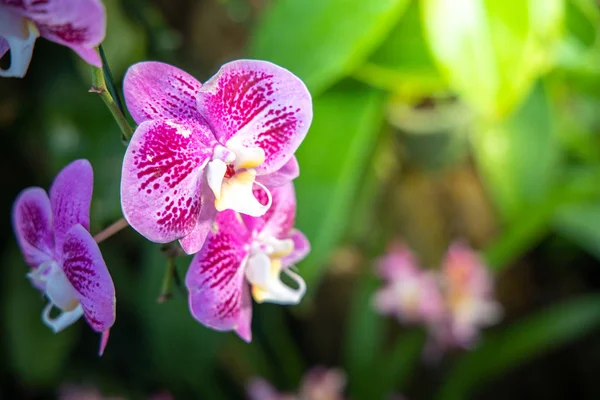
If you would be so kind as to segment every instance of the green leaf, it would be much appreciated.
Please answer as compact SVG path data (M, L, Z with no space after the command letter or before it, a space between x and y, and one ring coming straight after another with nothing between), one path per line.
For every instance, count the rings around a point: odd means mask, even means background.
M385 41L375 52L368 62L358 68L352 75L374 86L412 97L421 97L445 89L446 85L438 70L434 60L430 52L424 35L420 13L420 2L414 0L408 7L405 13Z
M503 1L487 0L423 0L423 15L426 35L434 56L451 86L473 107L487 117L496 118L506 116L526 95L536 78L552 64L556 44L562 33L564 10L563 0L509 0Z
M28 386L38 387L42 386L53 387L60 376L63 368L70 355L81 327L87 325L84 318L58 334L54 334L42 321L41 315L47 301L39 291L32 286L26 276L28 268L15 248L1 263L6 266L2 287L5 322L4 320L5 333L4 338L8 356L3 362L9 362L22 383ZM90 354L96 352L97 348L89 350Z
M499 210L506 219L511 219L525 207L536 203L545 197L552 186L556 173L561 150L559 141L555 131L545 91L539 84L532 92L523 106L506 121L491 126L474 135L473 142L475 155L479 168Z
M382 107L383 94L373 89L360 85L340 85L314 100L314 120L306 138L296 154L301 168L300 177L295 181L298 207L297 226L310 239L312 250L308 257L301 265L301 273L309 285L315 281L322 272L323 266L333 247L339 242L351 218L350 209L360 181L361 175L378 135L382 118Z
M553 306L534 315L516 323L503 331L485 337L476 349L464 355L456 364L454 368L447 376L445 382L437 396L438 399L449 400L470 398L469 394L479 385L500 376L511 369L521 365L526 361L540 356L549 351L578 338L600 326L600 294L588 295Z
M557 231L579 245L591 254L600 259L600 206L597 200L593 203L587 203L574 205L562 208L557 214L554 222L554 226Z
M344 346L344 356L345 368L349 375L350 392L359 399L370 397L372 372L375 365L375 360L381 350L384 333L384 319L374 311L372 304L372 297L380 282L372 276L367 275L358 280L359 286L355 293L348 319L346 342Z
M268 60L289 69L303 79L314 96L322 92L360 65L387 35L403 12L408 0L280 0L273 3L256 28L250 43L250 55L255 58Z

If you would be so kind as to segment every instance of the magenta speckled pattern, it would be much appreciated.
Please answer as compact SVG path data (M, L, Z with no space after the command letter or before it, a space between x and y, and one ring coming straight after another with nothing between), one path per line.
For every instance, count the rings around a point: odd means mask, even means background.
M308 90L302 81L290 72L269 62L252 60L238 60L226 64L208 81L202 86L198 95L198 104L199 110L214 131L218 141L224 144L233 137L239 137L246 147L261 147L265 152L265 163L256 169L259 175L276 171L286 164L305 137L312 120L312 102Z
M89 219L90 205L92 200L93 186L93 170L91 164L86 160L82 159L73 162L66 168L58 174L53 183L50 190L50 200L54 218L55 248L60 249L65 236L68 230L76 224L80 224L87 230L89 230Z
M65 236L62 251L62 263L64 273L77 292L79 300L84 312L85 317L92 329L98 332L102 332L110 328L115 322L115 312L116 302L114 285L98 246L88 231L82 226L78 224L72 227Z
M127 107L133 119L139 124L145 121L150 120L177 119L183 121L190 119L197 120L203 120L196 106L196 97L201 85L194 77L177 68L161 62L141 62L130 67L125 76L123 85L124 95Z
M214 139L208 127L203 124L188 120L185 124L170 120L157 120L143 122L138 128L129 145L124 159L121 186L121 196L124 215L133 228L150 240L157 242L167 242L182 238L194 229L200 212L200 204L202 172L212 153Z
M186 285L189 291L189 303L192 314L199 322L216 330L232 330L237 329L242 321L250 322L250 317L242 314L251 312L249 299L244 299L244 286L248 286L245 280L244 270L242 264L247 256L249 250L248 245L249 237L245 228L233 211L220 212L217 218L217 230L210 234L203 247L195 256L186 275Z
M54 243L52 223L52 212L50 202L46 193L42 188L33 187L24 190L17 198L14 204L12 213L13 225L17 241L26 261L32 268L36 268L43 262L53 259L54 255Z

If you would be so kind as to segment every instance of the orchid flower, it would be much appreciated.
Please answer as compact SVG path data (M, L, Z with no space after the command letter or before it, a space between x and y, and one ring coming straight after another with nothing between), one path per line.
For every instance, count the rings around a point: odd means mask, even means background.
M386 284L376 292L374 299L374 307L381 314L393 315L402 323L434 323L444 316L444 304L437 280L433 273L421 269L417 263L411 251L403 245L394 241L386 255L379 260L377 272L379 276L385 280Z
M12 213L13 225L17 240L26 262L32 269L27 275L33 285L48 297L48 303L42 314L42 321L56 333L74 323L83 315L92 329L103 334L99 353L102 354L108 338L109 329L115 322L115 291L113 283L98 246L89 232L89 213L93 188L93 172L88 160L77 160L65 167L57 176L51 188L49 197L43 189L36 187L26 189L21 192L15 202ZM61 312L56 318L51 317L51 308L56 308Z
M104 39L106 27L106 17L104 7L100 0L0 0L0 59L10 48L11 66L5 70L0 69L0 76L7 77L23 77L28 69L36 39L40 36L57 43L71 48L86 62L97 67L101 67L102 63L96 48Z
M261 204L253 194L254 189L261 188L270 196L265 184L283 184L298 175L297 165L292 156L304 138L312 120L311 96L302 81L287 70L265 61L240 60L227 63L203 85L187 73L169 65L157 62L138 63L129 69L124 80L124 93L128 109L134 120L139 124L127 148L122 169L121 198L124 215L132 227L152 242L164 243L179 239L182 247L190 255L200 250L218 211L230 210L256 217L263 215L270 208L270 201Z
M502 315L502 309L499 303L493 297L494 280L491 274L477 253L461 242L457 242L451 245L443 262L441 275L444 286L446 303L448 311L448 320L446 324L438 327L437 333L441 342L447 345L455 345L463 347L468 347L474 344L478 338L480 327L488 326L498 322Z
M252 312L250 294L258 303L267 302L282 304L298 304L305 293L306 286L302 278L288 268L308 255L310 246L306 238L300 231L293 229L296 207L295 195L292 182L272 190L272 206L263 217L242 216L230 210L218 214L213 231L209 235L200 252L195 255L186 276L186 283L189 293L189 304L192 315L204 325L220 331L234 330L244 341L251 342L251 316ZM284 274L296 282L297 288L293 289L281 281L280 274ZM268 201L266 191L256 189L254 195L259 197L262 205Z
M297 394L287 393L281 393L268 382L261 378L255 378L251 380L247 387L247 392L249 400L342 400L346 397L342 396L346 385L346 377L343 371L336 369L328 369L318 366L313 368L305 374Z

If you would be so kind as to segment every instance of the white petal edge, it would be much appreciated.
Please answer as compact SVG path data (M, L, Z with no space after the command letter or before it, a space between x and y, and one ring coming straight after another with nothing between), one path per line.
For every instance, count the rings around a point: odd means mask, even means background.
M34 45L36 40L39 36L39 31L33 22L5 8L0 6L0 35L8 42L10 49L11 65L7 70L0 69L0 77L15 77L20 78L24 77L28 69L32 56Z

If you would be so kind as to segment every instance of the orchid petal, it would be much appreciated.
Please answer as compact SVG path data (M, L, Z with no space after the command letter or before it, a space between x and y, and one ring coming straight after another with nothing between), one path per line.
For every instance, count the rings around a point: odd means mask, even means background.
M199 213L195 228L187 235L179 240L179 242L183 250L188 254L195 254L201 249L215 221L217 214L214 204L215 198L212 190L204 190L201 194L201 199L200 213ZM203 179L203 185L207 185L206 175Z
M291 231L290 238L293 243L293 251L288 255L282 258L282 268L286 268L299 262L305 258L311 250L310 243L303 233L298 230L294 229Z
M55 245L56 249L61 249L64 238L68 230L76 224L81 224L85 229L89 231L89 216L93 190L93 172L92 167L88 160L80 159L71 163L61 170L55 179L50 190L50 198L53 215L55 238Z
M99 352L99 356L102 356L104 352L107 345L110 334L110 329L106 329L106 330L102 332L100 341Z
M50 314L53 304L49 303L44 309L42 315L42 319L45 324L52 329L53 333L58 333L74 323L83 315L83 310L81 306L78 306L74 309L70 311L62 311L57 318L51 318Z
M39 31L33 23L17 13L15 11L4 6L0 6L2 8L0 14L0 37L2 43L1 47L0 56L4 55L10 47L11 66L7 69L0 69L0 76L5 77L15 77L22 78L26 73L31 60L34 46L36 40L39 35Z
M240 313L237 322L237 326L234 330L238 335L241 339L248 343L252 341L251 321L252 319L252 303L249 286L248 284L244 283L242 286L242 296Z
M10 46L7 40L1 37L0 38L0 59L7 53L10 48Z
M247 246L249 239L248 232L232 210L218 214L217 223L218 230L211 233L200 252L195 255L186 276L186 283L189 293L189 304L192 315L204 325L217 330L223 331L239 329L241 335L248 337L245 333L246 326L249 322L250 315L245 310L249 305L243 295L243 286L247 284L244 279L244 264L248 254Z
M20 193L14 204L12 214L13 229L14 229L18 244L24 256L25 260L30 266L35 268L44 262L51 261L54 256L54 250L52 227L52 214L50 202L46 193L43 189L34 187L26 189Z
M164 243L185 237L196 227L200 212L203 168L211 157L214 138L206 125L189 120L183 123L170 120L158 121L144 121L136 130L128 146L123 163L121 187L121 202L124 215L131 226L148 239L155 242Z
M280 279L281 267L281 261L278 259L272 259L264 253L258 253L251 256L248 260L245 274L247 279L252 285L252 294L256 302L260 303L264 302L268 302L280 304L298 304L305 293L306 287L304 280L299 276L288 269L283 271L297 283L298 288L294 289L284 284Z
M48 1L27 0L23 1L23 15L35 22L39 29L41 36L49 40L71 48L88 63L97 67L102 67L102 62L98 53L94 48L98 46L104 40L106 28L106 14L104 6L100 0L58 0Z
M269 193L272 198L271 206L264 215L257 217L242 215L244 222L250 231L254 231L261 234L261 236L266 237L271 236L277 238L287 238L294 225L296 209L296 201L294 187L291 182L285 185L271 189L270 193L265 190L258 188L254 190L254 195L262 204L266 204L268 198L267 195Z
M292 156L286 164L278 170L269 174L257 176L257 181L261 183L269 188L273 188L285 185L295 179L299 176L299 165L297 160L295 156Z
M201 85L196 79L187 73L173 66L159 62L140 62L129 68L124 79L123 86L124 95L129 113L138 124L148 120L170 119L189 120L203 120L197 109L196 96Z
M266 61L248 60L238 60L226 64L208 81L200 89L198 96L198 109L213 129L218 140L229 148L229 141L234 140L235 145L250 148L260 148L264 150L265 160L263 164L257 167L257 175L266 174L280 169L294 153L304 138L312 120L312 103L310 94L303 82L289 71Z
M217 211L232 210L236 211L240 213L256 217L264 215L268 211L271 206L271 196L269 191L262 185L255 181L255 176L252 170L247 170L237 173L230 178L223 181L220 196L215 196L215 207ZM260 187L268 194L268 200L266 204L263 204L254 196L253 189L254 184Z
M78 224L71 228L65 237L62 251L63 255L63 272L76 291L87 321L96 332L103 332L114 324L115 318L115 289L109 272L103 259L97 244L87 230L82 226Z

